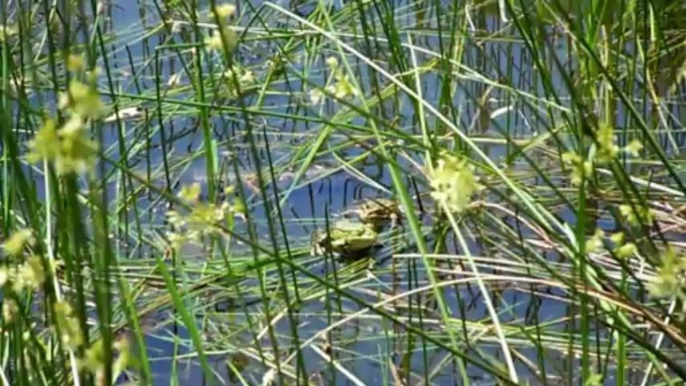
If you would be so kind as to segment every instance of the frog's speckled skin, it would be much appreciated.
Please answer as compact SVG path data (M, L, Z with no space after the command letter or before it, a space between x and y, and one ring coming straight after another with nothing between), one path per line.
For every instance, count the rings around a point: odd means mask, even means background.
M377 242L378 233L369 225L352 222L340 222L331 227L328 234L324 231L315 232L312 237L311 255L320 255L327 251L332 251L341 254L345 254L357 252L367 249L375 245Z

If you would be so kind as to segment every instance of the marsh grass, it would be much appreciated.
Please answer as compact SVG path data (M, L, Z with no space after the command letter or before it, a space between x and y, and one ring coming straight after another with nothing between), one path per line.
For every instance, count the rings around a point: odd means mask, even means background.
M684 216L682 97L683 54L682 5L652 1L361 1L325 3L241 2L231 5L193 0L151 2L3 2L0 11L0 123L2 151L0 224L2 305L0 382L7 385L62 384L230 384L546 384L621 385L680 384L686 378L684 316ZM405 212L401 227L381 229L379 246L354 259L331 255L310 256L310 232L330 229L347 208L368 197L396 198Z

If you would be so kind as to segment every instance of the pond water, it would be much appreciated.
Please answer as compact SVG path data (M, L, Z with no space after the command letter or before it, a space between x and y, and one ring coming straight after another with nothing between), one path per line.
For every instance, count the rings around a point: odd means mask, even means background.
M298 168L286 169L278 178L290 247L306 245L314 226L322 227L324 216L335 214L362 197L387 196L392 189L387 168L372 156L356 167L378 185L380 190L350 173L350 168L330 170L341 163L331 156L321 155L315 162L319 169L309 170L296 184L292 178ZM403 353L409 342L405 330L397 327L383 333L383 323L374 318L357 320L332 335L340 351L336 359L354 378L332 367L316 352L307 349L304 353L308 372L320 375L325 384L350 384L355 378L366 384L380 384L389 381L391 373L383 358L403 364ZM159 74L165 80L183 71L172 50L162 48L162 39L169 45L168 36L143 38L146 17L153 27L156 13L149 3L143 17L139 0L118 1L112 12L113 26L117 36L111 45L116 68L133 73L121 79L121 94L153 95L156 71L140 67L144 62L154 69L155 52L160 56ZM506 127L510 136L525 138L541 127L540 102L509 104L501 89L490 90L477 76L458 84L451 104L461 115L456 118L460 126L478 135L496 137ZM272 111L276 115L256 117L253 130L264 127L266 137L258 134L258 148L264 149L268 139L273 164L289 165L302 143L309 143L326 125L296 119L292 115L316 116L297 105L307 96L304 82L294 76L286 81L274 82L262 103L262 111ZM154 328L148 342L157 384L168 384L175 365L181 384L206 380L193 355L186 361L171 362L170 357L194 352L185 329L171 322L171 313L159 313L162 325ZM465 64L478 69L485 78L509 77L510 84L525 85L533 75L533 65L521 45L486 41L478 45L467 44L463 59ZM176 176L181 184L197 181L207 188L205 157L196 155L202 148L203 138L192 110L187 118L174 118L164 123L154 140L161 141L166 133L168 149L178 161L189 160L186 171ZM553 298L564 294L549 288L549 297L534 299L518 291L501 291L497 303L502 323L510 323L523 317L541 322L559 320L569 313L569 307ZM208 327L208 341L217 340L205 349L219 352L211 357L221 378L229 379L224 364L243 344L250 344L248 333L223 338L220 331L211 331L233 318L237 326L244 315L234 306L200 318ZM210 111L216 141L234 140L239 155L228 154L218 165L236 161L245 177L255 172L255 160L250 157L239 114ZM361 285L371 302L378 290L398 292L408 289L407 262L400 259L380 270L377 278ZM473 321L488 320L488 314L477 289L460 287L459 292L449 291L446 296L454 316ZM335 297L328 302L308 302L298 318L303 335L320 330L338 318L325 317ZM239 53L237 61L257 74L265 74L264 63L277 52L278 45L267 42L247 45ZM384 104L387 118L396 117L398 127L409 130L418 123L415 108L406 95ZM409 366L417 375L432 370L447 357L442 350L428 348L424 357L417 340ZM261 234L267 234L266 213L260 195L251 190L248 206ZM438 76L429 74L422 78L423 97L435 104L440 97L441 81ZM422 22L400 1L396 6L396 22L406 24L408 33ZM436 53L440 44L438 35L412 33L413 44ZM325 82L325 67L323 57L307 70L307 81L320 85ZM494 32L499 26L497 14L479 12L481 28ZM506 146L485 144L482 149L498 163L508 154ZM444 368L443 374L433 379L434 384L453 383L457 371L453 364ZM495 381L475 368L470 368L473 384L491 384ZM369 67L353 59L363 85L371 84ZM350 159L365 152L361 147L348 147L337 154L339 158ZM341 106L327 102L319 113L326 117L335 117ZM265 19L273 23L270 28L289 28L294 23L268 15ZM501 358L496 342L482 344L479 350ZM245 11L248 3L241 3L244 18L236 24L244 26L253 14ZM151 152L149 161L158 165L163 156L159 149ZM559 359L550 362L565 366L573 365L561 354L550 352ZM277 323L277 333L289 336L289 323ZM255 363L251 384L260 381L261 367ZM526 90L534 95L544 95L544 88L540 85ZM335 136L328 140L330 146L345 141L345 137ZM364 126L365 120L353 117L347 123ZM140 129L127 122L128 137ZM233 183L233 172L226 168L227 185ZM344 300L343 308L351 312L358 308ZM303 64L293 64L293 71L305 71ZM191 92L178 94L179 101L191 97ZM418 61L425 62L431 58L419 52ZM438 125L433 117L427 116L429 127ZM249 106L257 102L254 96L243 101ZM118 140L114 129L109 139L114 145ZM264 151L260 151L262 166L268 162ZM131 76L140 76L140 91ZM566 43L560 39L558 49L564 52ZM436 315L427 314L428 323L434 323ZM129 51L137 68L130 69ZM521 366L518 371L524 375L531 369ZM322 49L322 55L332 55L335 51ZM292 50L294 57L302 53L303 48ZM472 242L473 253L479 251L479 244ZM405 235L397 243L407 242L411 236ZM197 9L207 11L207 4L200 4ZM112 156L117 157L117 148L112 145ZM328 266L315 263L322 272ZM288 9L296 4L279 4ZM139 205L155 205L142 200ZM196 303L196 309L208 309ZM193 127L188 134L178 134ZM560 77L553 80L561 86ZM309 12L305 5L301 12Z

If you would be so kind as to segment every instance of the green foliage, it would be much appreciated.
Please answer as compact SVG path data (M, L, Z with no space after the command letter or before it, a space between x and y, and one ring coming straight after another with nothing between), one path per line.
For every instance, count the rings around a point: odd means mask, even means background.
M20 385L186 384L184 362L199 366L208 384L292 384L346 382L353 384L474 384L472 373L497 384L631 384L630 374L644 385L678 383L686 379L684 316L686 264L683 255L683 129L678 119L684 70L683 6L677 2L593 1L398 2L361 0L339 4L260 2L135 1L58 3L41 0L0 5L0 286L2 290L0 380ZM359 196L396 202L404 221L366 225L341 221ZM171 374L153 374L151 359L171 362ZM151 347L153 337L175 348L161 353ZM116 9L138 20L127 27ZM358 252L354 259L333 252Z

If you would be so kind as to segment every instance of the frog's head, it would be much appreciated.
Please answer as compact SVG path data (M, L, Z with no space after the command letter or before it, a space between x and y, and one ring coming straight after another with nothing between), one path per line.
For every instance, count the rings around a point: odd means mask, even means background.
M365 223L374 225L376 227L382 226L390 222L394 225L397 223L402 215L402 212L397 202L389 199L371 199L366 201L360 205L358 214L361 221Z

